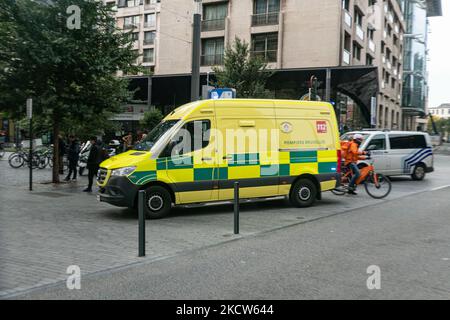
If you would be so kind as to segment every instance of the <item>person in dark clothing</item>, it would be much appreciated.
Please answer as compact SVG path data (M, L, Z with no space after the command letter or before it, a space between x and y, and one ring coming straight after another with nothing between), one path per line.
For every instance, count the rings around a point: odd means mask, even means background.
M61 135L60 134L58 138L59 150L59 174L64 174L64 171L63 158L66 152L66 145Z
M96 176L99 168L100 160L100 149L97 144L97 138L95 137L91 137L90 139L91 147L89 155L87 160L88 176L88 187L82 191L87 192L92 192L92 188L94 176Z
M68 175L65 179L65 181L70 181L71 176L73 171L73 176L72 180L76 182L77 176L77 165L79 158L79 156L80 148L78 143L73 135L69 135L69 145L67 149L67 155L69 163L69 171Z

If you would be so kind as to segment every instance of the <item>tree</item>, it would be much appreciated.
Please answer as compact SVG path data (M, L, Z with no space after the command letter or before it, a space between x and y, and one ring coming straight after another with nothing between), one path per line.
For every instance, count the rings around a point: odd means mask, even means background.
M129 96L127 79L117 77L118 71L137 73L140 69L133 65L138 55L133 50L129 36L116 28L114 13L111 5L104 5L102 1L90 0L64 0L39 2L26 0L1 0L0 8L0 110L8 110L13 117L20 118L24 116L24 106L27 98L33 98L33 113L51 123L53 133L54 155L53 182L59 182L58 167L58 145L57 141L62 125L70 123L94 122L105 113L113 113L120 112L120 106ZM81 14L78 26L76 19L77 7Z
M160 123L164 116L160 110L155 108L153 108L149 111L145 112L144 117L140 122L141 125L150 131Z
M249 44L236 37L232 45L228 45L225 51L224 58L224 67L213 67L217 81L216 85L220 87L227 87L236 89L238 98L266 98L271 96L271 93L265 88L267 80L273 73L267 69L267 65L263 59L250 53Z

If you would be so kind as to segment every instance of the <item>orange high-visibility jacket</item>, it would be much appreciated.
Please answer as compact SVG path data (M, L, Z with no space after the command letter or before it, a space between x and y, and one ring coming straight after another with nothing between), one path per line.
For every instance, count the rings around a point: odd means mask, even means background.
M345 165L349 165L351 163L355 163L359 160L365 159L365 157L363 157L364 152L360 151L359 152L359 148L358 144L353 141L351 141L345 156Z

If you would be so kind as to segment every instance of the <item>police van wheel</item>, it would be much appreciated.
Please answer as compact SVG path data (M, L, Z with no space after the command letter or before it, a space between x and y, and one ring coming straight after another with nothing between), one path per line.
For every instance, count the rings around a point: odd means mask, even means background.
M171 203L172 203L170 194L164 187L158 186L150 186L146 191L146 198L145 205L146 217L150 219L159 219L164 217L168 215L171 209Z
M317 197L317 193L318 191L316 185L311 181L307 179L299 179L294 185L291 190L290 197L291 204L297 207L309 207L313 205Z
M415 166L414 170L412 175L411 175L413 180L418 181L420 181L424 179L426 175L426 169L424 165L423 164L419 164Z

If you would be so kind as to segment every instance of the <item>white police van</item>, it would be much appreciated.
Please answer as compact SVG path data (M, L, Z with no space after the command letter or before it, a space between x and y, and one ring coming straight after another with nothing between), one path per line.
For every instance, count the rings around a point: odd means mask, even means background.
M349 140L353 135L358 133L363 135L364 139L360 148L364 151L370 151L374 166L378 172L388 176L405 175L411 175L413 180L423 180L426 174L435 171L433 166L434 160L433 151L430 137L427 133L421 132L397 131L386 131L365 130L345 133L340 140ZM359 166L368 165L365 160L359 162Z

